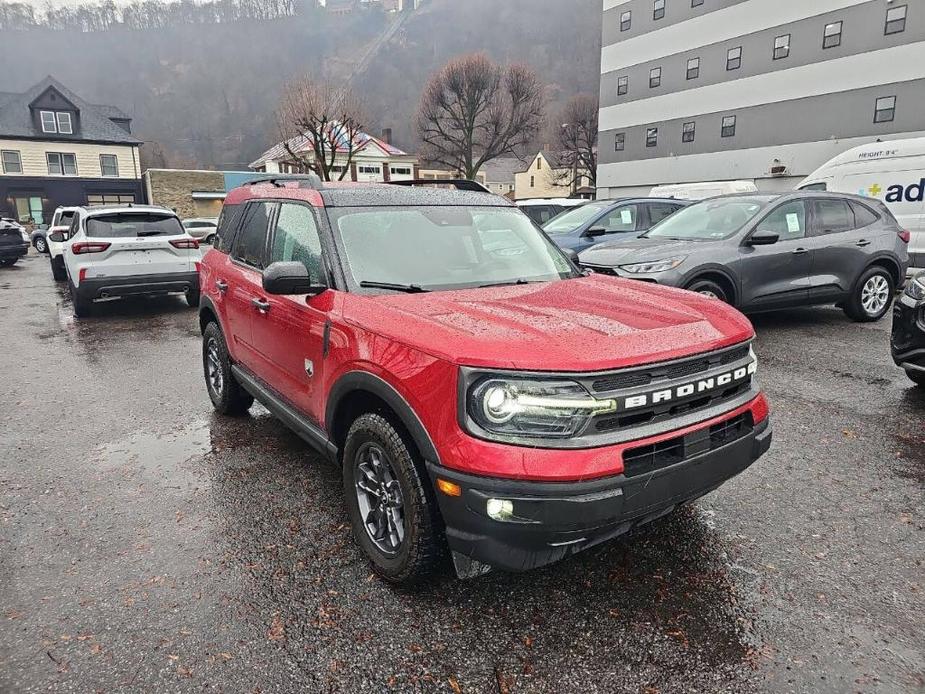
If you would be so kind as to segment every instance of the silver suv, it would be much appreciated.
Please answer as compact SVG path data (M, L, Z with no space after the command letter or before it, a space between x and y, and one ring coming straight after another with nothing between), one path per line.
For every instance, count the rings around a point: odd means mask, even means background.
M901 283L907 270L909 232L902 229L883 203L866 197L828 193L798 192L784 195L750 194L712 198L685 208L664 220L638 239L597 245L580 253L579 262L585 268L602 273L683 288L720 299L748 312L817 304L837 304L855 321L874 321L886 314L897 285Z

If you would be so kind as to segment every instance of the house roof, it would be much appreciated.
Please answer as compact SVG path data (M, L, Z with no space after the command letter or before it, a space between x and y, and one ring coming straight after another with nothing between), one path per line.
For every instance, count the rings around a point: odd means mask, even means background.
M30 105L48 90L52 88L79 110L79 129L73 134L54 134L54 140L92 141L123 144L142 144L139 140L109 119L112 118L131 120L129 116L116 107L107 105L96 105L88 103L72 92L50 75L22 93L0 92L0 137L11 138L47 138L49 134L44 133L37 128L33 120Z
M289 149L297 153L310 152L313 147L311 135L303 134L277 144L266 151L256 160L249 164L249 168L256 168L272 161L280 161L287 160L290 156L285 144L289 144ZM404 157L410 155L404 151L364 132L359 132L354 139L354 152L359 153L371 146L375 146L382 150L388 156ZM345 133L337 138L337 152L344 153L348 152L348 140Z
M490 183L513 183L515 179L515 174L522 171L525 165L523 161L514 157L508 157L491 160L481 167L480 171L485 174L486 181Z

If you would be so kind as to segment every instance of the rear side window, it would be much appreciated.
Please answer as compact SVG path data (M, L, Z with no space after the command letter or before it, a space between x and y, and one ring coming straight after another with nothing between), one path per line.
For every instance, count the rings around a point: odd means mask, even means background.
M235 237L231 254L234 259L258 269L263 269L265 262L269 216L271 203L260 202L248 204L245 210L240 229Z
M216 239L213 245L213 248L225 253L229 253L234 236L234 232L238 225L240 215L243 211L243 205L229 205L224 205L220 214L217 226Z
M179 221L175 216L144 213L124 212L90 217L85 224L87 238L127 238L138 237L183 235L184 231Z
M826 234L844 232L855 228L854 216L847 202L843 200L815 200L815 228L817 233Z
M855 217L855 228L862 228L873 224L879 220L879 216L873 211L864 205L856 202L851 202L850 205Z

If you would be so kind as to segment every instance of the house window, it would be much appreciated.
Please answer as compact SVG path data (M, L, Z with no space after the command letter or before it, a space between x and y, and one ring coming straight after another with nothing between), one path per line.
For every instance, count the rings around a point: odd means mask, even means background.
M695 138L695 122L690 122L683 123L682 128L682 142L687 143L694 142Z
M533 188L535 187L535 176L531 175L530 178L530 187Z
M774 42L773 59L776 60L787 58L790 52L790 44L791 34L785 34L775 38Z
M656 147L658 142L658 128L647 128L646 133L646 147Z
M875 107L874 123L879 123L892 122L895 116L896 100L895 96L881 97L876 100Z
M359 165L358 168L358 173L367 174L374 174L376 175L381 174L381 168L377 165Z
M692 8L702 6L704 2L704 0L691 0L691 6Z
M542 159L538 157L537 160L536 170L541 170L542 168Z
M661 67L657 67L650 70L650 77L649 84L650 88L656 88L660 86L661 76Z
M823 48L824 49L832 48L841 45L843 21L839 21L833 23L827 24L824 29Z
M410 167L391 167L390 170L391 174L400 175L411 175L412 171Z
M724 117L722 121L721 136L724 138L735 136L736 130L736 116L733 115Z
M100 154L100 158L101 172L103 177L118 177L119 175L117 155L109 154Z
M72 153L46 153L48 175L77 176L76 156Z
M665 17L665 0L654 0L653 7L653 20L659 20Z
M2 163L2 172L5 174L22 174L22 169L21 156L19 151L9 150L3 150L0 154L0 163Z
M900 33L904 31L906 27L907 5L900 6L888 9L886 14L885 35Z
M691 80L695 79L699 77L700 61L700 57L695 57L697 58L692 58L687 61L687 72L686 74L687 80Z
M136 202L133 194L105 194L91 194L87 195L87 201L89 206L108 205L123 205Z
M622 76L618 77L617 86L617 95L620 96L628 94L628 76Z
M728 49L727 56L727 65L726 67L727 71L737 70L741 67L742 61L742 46Z
M40 114L41 119L42 131L46 133L57 133L57 123L55 113L52 111L41 111Z
M620 19L620 32L628 31L631 27L631 11L626 11L621 14Z
M615 141L614 150L618 152L625 150L625 133L619 133L615 135Z
M56 115L58 132L62 134L73 134L71 114L66 112L58 112Z

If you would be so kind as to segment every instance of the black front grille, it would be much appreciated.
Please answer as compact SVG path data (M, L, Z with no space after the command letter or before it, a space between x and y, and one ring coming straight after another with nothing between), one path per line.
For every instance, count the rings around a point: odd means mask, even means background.
M681 378L698 374L718 366L729 364L747 357L749 352L748 345L723 352L674 363L658 365L609 374L596 379L591 383L591 387L594 392L605 392L648 385L657 381Z
M749 435L754 429L753 421L750 411L730 419L684 436L677 437L654 444L629 449L623 453L624 473L628 478L652 472L684 461L691 457L715 450Z

